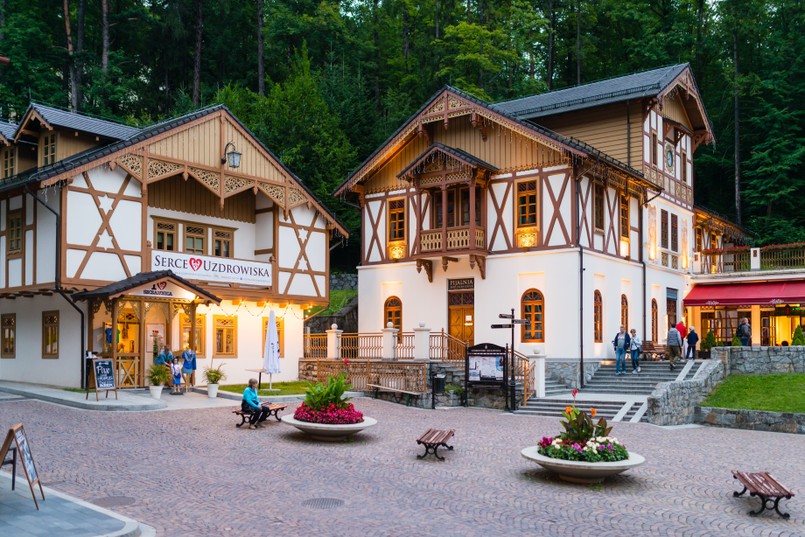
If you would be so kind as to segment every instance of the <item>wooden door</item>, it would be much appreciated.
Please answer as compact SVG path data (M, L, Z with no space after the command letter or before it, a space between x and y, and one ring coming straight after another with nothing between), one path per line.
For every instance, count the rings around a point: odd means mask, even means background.
M449 331L450 335L460 340L465 342L471 347L474 343L474 307L470 305L449 306Z

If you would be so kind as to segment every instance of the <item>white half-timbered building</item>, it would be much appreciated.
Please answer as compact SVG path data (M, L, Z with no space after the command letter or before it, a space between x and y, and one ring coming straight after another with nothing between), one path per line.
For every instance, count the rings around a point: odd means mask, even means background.
M0 123L0 155L3 173L0 188L0 319L2 325L0 379L68 386L82 386L86 351L115 359L119 386L145 386L144 373L153 360L155 345L167 345L176 356L189 347L195 349L200 374L205 367L222 364L230 382L245 382L263 363L263 348L270 311L275 313L279 330L282 372L274 380L296 379L302 350L305 308L329 303L329 243L332 234L347 234L341 225L297 178L224 106L215 106L140 129L32 103L18 124Z
M694 238L693 155L699 145L712 139L711 127L689 66L678 65L493 105L448 86L437 93L344 181L335 194L357 196L362 210L362 260L359 269L359 331L376 332L388 323L407 332L421 323L468 343L508 343L508 332L490 328L510 309L532 323L518 330L514 348L526 354L543 353L550 358L612 358L612 340L621 323L636 330L644 340L663 341L669 325L684 316L682 300L689 290ZM713 229L706 240L722 241L726 231Z

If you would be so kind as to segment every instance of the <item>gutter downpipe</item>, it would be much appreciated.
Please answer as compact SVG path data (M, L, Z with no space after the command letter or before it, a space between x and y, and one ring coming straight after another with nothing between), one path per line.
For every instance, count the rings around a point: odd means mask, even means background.
M576 237L579 250L579 345L580 357L579 388L584 388L584 328L583 317L584 313L583 302L583 274L585 270L583 260L583 248L580 234L581 228L580 197L580 177L576 176L577 172L575 165L574 170L576 193L576 212L577 216Z
M25 192L38 202L46 209L56 216L56 249L57 251L55 267L55 291L67 301L78 313L80 317L81 357L81 371L80 376L82 388L86 388L86 371L83 358L85 354L86 340L85 341L86 334L85 317L84 313L71 298L63 290L61 284L61 257L58 251L61 244L61 237L62 233L61 224L61 214L50 207L33 192L25 187Z

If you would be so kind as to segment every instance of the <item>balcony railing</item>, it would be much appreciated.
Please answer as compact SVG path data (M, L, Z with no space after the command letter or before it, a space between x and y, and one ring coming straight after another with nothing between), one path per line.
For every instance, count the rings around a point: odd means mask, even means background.
M751 249L747 247L729 248L721 250L706 250L699 254L700 259L699 263L694 263L693 272L697 274L717 274L743 272L763 270L805 269L805 244L792 244L790 245L775 245Z
M425 253L434 252L447 252L471 249L485 249L485 229L480 227L476 227L474 238L472 236L470 227L458 227L445 230L424 230L420 231L420 239L421 251Z

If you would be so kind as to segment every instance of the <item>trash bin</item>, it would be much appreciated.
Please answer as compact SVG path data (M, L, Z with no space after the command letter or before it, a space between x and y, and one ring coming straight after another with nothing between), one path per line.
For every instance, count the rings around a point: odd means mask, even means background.
M445 380L446 374L438 374L433 376L433 389L435 393L443 393L445 390Z

